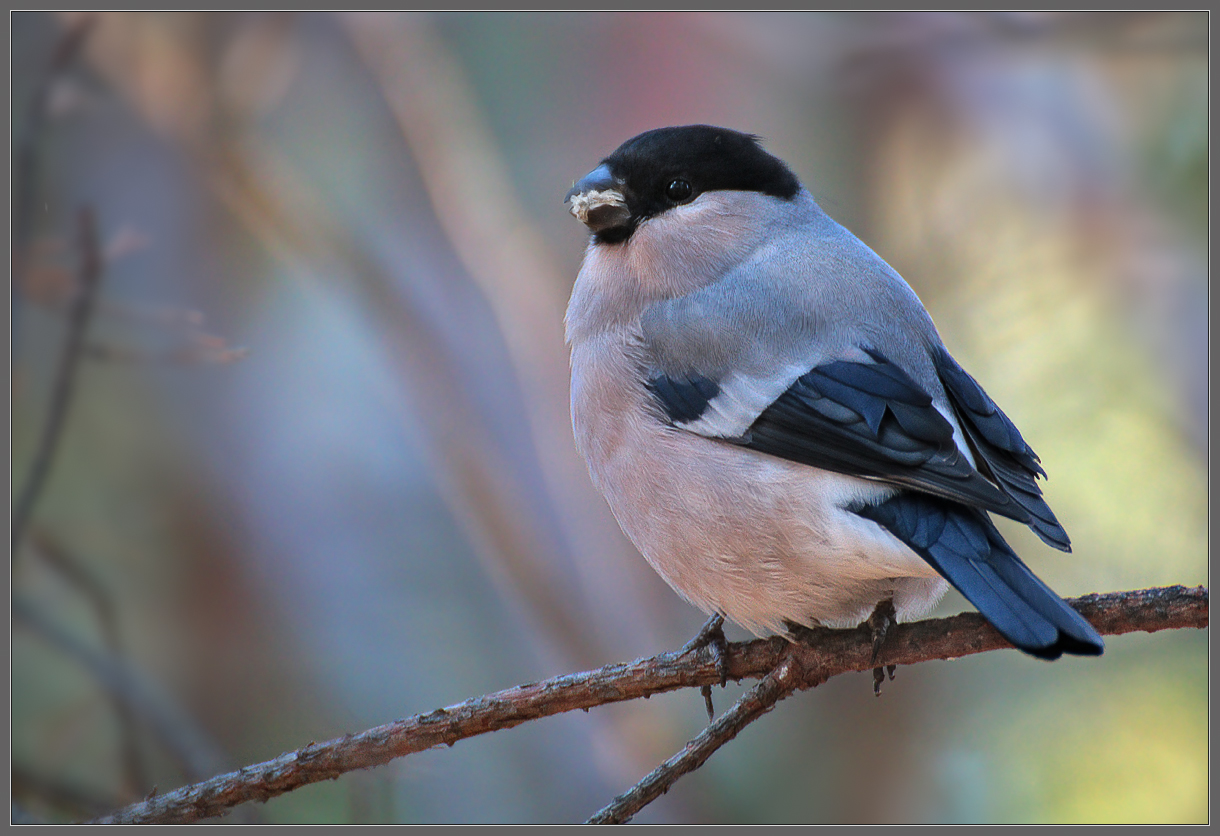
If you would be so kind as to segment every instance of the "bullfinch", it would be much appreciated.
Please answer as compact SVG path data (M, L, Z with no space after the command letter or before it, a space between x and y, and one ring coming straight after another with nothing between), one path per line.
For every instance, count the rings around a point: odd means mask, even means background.
M571 351L571 409L576 445L621 527L652 567L686 600L757 633L790 632L797 626L855 627L886 606L896 622L918 618L933 608L952 583L1012 645L1039 658L1103 653L1100 634L1031 571L999 534L990 513L1026 523L1048 546L1070 552L1069 537L1041 495L1041 463L1012 422L950 354L916 293L884 260L822 210L786 164L764 150L755 136L719 127L694 125L651 130L625 142L571 188L565 201L592 233L566 312L566 335Z

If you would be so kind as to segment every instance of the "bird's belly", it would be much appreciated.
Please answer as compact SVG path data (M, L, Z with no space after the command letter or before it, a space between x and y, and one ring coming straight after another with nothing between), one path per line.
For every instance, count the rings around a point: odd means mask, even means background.
M865 620L879 601L893 597L899 620L918 617L933 607L948 586L929 565L881 527L845 509L851 503L880 501L894 489L861 479L823 471L660 425L620 428L623 443L588 464L622 528L652 566L680 595L707 612L716 611L756 633L783 631L785 620L806 625L853 626Z

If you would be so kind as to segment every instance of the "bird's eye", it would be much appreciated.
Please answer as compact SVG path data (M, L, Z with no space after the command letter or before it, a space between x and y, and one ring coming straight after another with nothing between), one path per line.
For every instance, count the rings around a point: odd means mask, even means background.
M693 188L688 181L681 179L675 179L670 182L666 188L666 197L670 200L676 203L680 203L689 199L693 192Z

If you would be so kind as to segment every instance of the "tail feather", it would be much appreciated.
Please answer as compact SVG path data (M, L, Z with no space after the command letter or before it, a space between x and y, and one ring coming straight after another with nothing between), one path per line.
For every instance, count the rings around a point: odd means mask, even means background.
M994 570L1011 589L1015 590L1030 607L1059 630L1059 644L1061 651L1078 655L1099 655L1103 650L1104 642L1094 628L1077 612L1069 606L1017 557L995 531L994 538L1006 549L1011 559L995 561ZM990 520L983 519L985 523L994 530Z
M857 514L881 525L929 563L968 599L995 628L1020 650L1040 658L1055 659L1063 654L1100 655L1105 645L1099 634L1026 566L1004 540L985 513L954 502L924 494L901 493L881 503L854 509Z

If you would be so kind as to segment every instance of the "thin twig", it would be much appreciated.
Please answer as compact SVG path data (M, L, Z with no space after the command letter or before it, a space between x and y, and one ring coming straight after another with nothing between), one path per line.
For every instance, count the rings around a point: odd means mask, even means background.
M81 665L93 678L118 699L123 701L181 766L184 772L192 778L213 774L224 765L225 760L219 748L184 710L126 661L84 644L22 598L15 596L11 603L11 612L14 625L22 625Z
M116 609L109 591L82 563L57 540L45 531L33 527L30 537L38 555L72 585L92 607L98 620L102 638L113 658L123 658L125 654ZM124 794L128 800L143 795L148 783L139 748L134 711L128 701L123 699L112 689L106 689L111 699L120 729L122 759L127 786Z
M101 823L184 823L224 814L239 804L255 800L264 801L310 783L336 778L345 772L385 764L392 759L555 714L720 682L716 661L708 647L692 651L666 653L654 657L516 687L319 744L312 743L302 749L134 804L97 821ZM787 657L794 663L790 674L803 678L795 687L808 687L845 672L873 670L871 631L865 628L811 631L819 644L815 647L774 638L729 645L727 652L728 675L735 680L768 676ZM1103 634L1208 626L1209 592L1204 588L1175 587L1087 596L1069 602ZM908 665L936 659L948 659L1011 646L977 613L966 613L953 617L899 625L891 629L882 654L882 663Z
M656 768L638 783L588 819L587 824L619 824L628 822L638 811L664 793L682 776L700 767L715 751L734 738L747 725L770 711L776 703L800 688L809 687L808 680L794 668L796 663L790 645L782 662L744 695L727 711L680 751Z
M25 484L14 507L11 534L12 560L16 557L25 529L50 472L71 403L77 371L85 344L85 334L94 306L101 277L102 263L94 212L87 206L80 210L78 223L80 256L79 287L69 315L65 340L53 386L47 417Z

